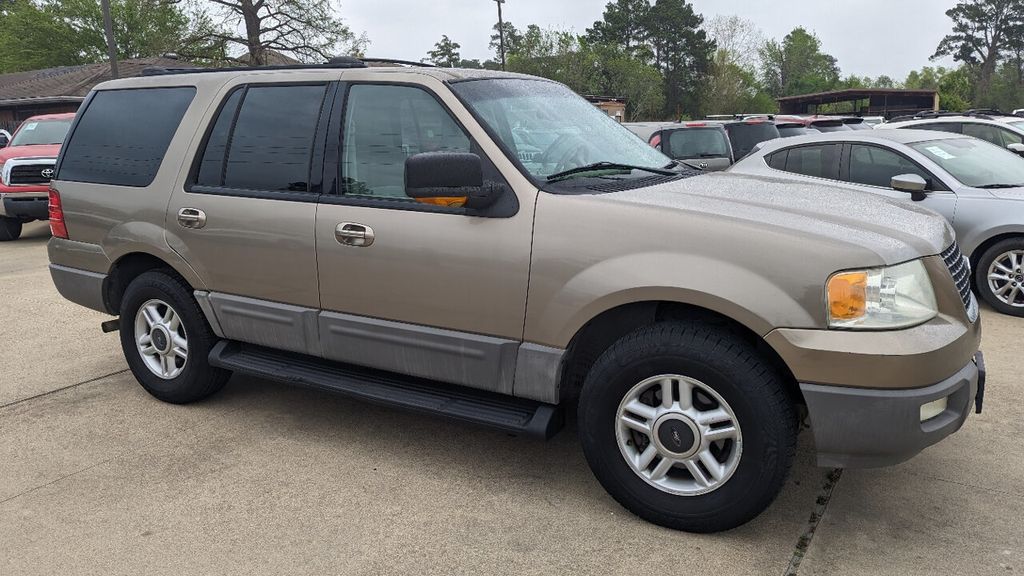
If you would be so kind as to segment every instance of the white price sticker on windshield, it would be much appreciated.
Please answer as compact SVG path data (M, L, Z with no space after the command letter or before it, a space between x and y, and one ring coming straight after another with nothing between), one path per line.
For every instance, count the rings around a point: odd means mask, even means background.
M946 160L956 159L956 156L950 154L941 148L937 146L930 146L925 148L931 153L937 157Z
M23 130L28 131L34 130L37 126L38 124L37 122L34 122L26 124Z

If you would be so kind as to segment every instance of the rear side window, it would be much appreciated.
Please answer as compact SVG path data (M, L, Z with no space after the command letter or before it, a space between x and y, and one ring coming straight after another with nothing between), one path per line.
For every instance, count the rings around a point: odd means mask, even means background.
M96 92L81 116L70 140L66 143L57 179L61 180L113 185L143 187L151 184L163 160L171 140L196 92L194 87L174 87L102 91Z
M764 122L753 122L751 123L738 123L726 125L734 156L737 161L750 153L756 144L781 137L774 123Z
M806 146L789 149L785 165L785 171L814 177L830 179L838 179L839 167L839 145L822 145L818 146Z
M937 131L957 133L962 133L962 125L958 123L927 123L923 124L918 124L905 127L908 129L916 129Z
M255 85L236 90L228 97L212 127L200 160L196 180L197 185L244 190L305 192L309 190L310 163L315 136L327 86L323 84L316 85L264 86Z

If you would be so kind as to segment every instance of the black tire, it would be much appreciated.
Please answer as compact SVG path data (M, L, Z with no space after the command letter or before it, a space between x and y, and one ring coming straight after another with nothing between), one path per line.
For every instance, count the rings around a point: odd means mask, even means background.
M150 271L140 275L129 284L123 296L120 312L121 323L120 330L121 344L130 369L140 384L153 396L163 401L178 404L190 403L208 397L222 388L230 376L230 372L209 365L208 355L217 338L210 328L189 287L177 277L164 271ZM160 300L174 309L180 319L187 337L187 356L180 374L170 379L165 379L152 372L144 361L135 341L136 334L135 321L140 307L152 300Z
M17 240L22 233L23 223L20 219L5 217L0 217L0 241L10 241Z
M1019 306L1013 306L999 298L993 290L989 283L988 277L989 269L997 258L1011 251L1019 251L1024 252L1024 237L1014 237L1000 241L986 250L978 260L978 264L975 273L975 286L979 296L997 311L1004 314L1020 317L1024 317L1024 299L1024 264L1010 276L1011 283L1015 281L1021 292L1014 298Z
M795 408L778 374L744 339L726 329L695 322L663 322L639 329L616 342L598 359L585 380L578 407L579 434L585 455L594 474L609 494L628 510L655 524L684 531L705 533L727 530L741 525L755 517L769 506L783 486L793 459L798 428ZM726 401L734 413L742 431L742 450L734 472L718 489L701 495L677 495L656 488L638 475L625 460L616 440L616 414L620 403L631 388L648 378L662 374L676 374L696 379L711 388Z

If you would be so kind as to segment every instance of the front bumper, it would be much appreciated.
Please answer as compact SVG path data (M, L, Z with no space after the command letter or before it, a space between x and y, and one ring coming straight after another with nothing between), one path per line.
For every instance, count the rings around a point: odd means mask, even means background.
M953 375L931 386L912 389L870 389L811 384L800 385L809 413L817 451L819 466L864 468L892 465L906 460L958 430L973 408L980 412L984 395L985 371L982 353L977 351L975 358ZM921 406L944 397L948 398L947 409L927 420L921 422Z
M48 220L48 192L17 192L15 193L0 193L0 216L28 220Z

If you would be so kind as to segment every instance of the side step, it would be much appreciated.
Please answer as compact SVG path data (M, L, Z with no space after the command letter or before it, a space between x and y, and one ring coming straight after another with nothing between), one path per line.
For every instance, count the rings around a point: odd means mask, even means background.
M545 439L552 437L561 427L563 422L561 409L554 405L412 377L332 362L307 356L222 340L212 348L208 359L211 365L239 373L332 392L375 403L482 425L526 436Z

